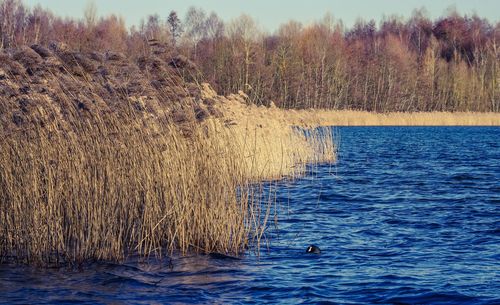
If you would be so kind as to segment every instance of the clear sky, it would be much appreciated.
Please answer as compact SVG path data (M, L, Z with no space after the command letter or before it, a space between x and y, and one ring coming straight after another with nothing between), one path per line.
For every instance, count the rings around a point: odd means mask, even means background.
M373 18L378 22L385 15L395 15L409 16L415 8L425 7L432 19L444 14L449 7L455 6L460 14L470 14L474 13L495 23L500 21L500 0L345 0L251 0L94 0L100 16L114 13L124 17L128 26L137 25L142 18L155 13L166 18L171 10L177 11L181 19L189 7L194 6L202 8L208 12L214 11L226 21L245 13L255 18L264 29L271 31L277 29L279 25L291 19L299 21L305 24L319 19L329 12L337 19L342 19L347 27L352 26L358 17L368 20ZM49 8L58 15L80 18L83 16L83 11L89 0L24 0L23 2L31 6L38 4L45 8Z

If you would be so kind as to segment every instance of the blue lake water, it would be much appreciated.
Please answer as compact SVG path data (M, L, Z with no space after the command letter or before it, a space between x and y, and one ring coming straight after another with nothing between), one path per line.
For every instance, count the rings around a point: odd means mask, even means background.
M263 245L260 258L250 254L236 260L205 256L174 258L171 266L167 261L146 263L134 258L123 264L95 263L79 271L0 266L0 303L133 303L137 304L232 303L272 303L295 304L327 303L358 304L363 303L402 304L500 304L500 127L347 127L335 129L339 146L339 161L335 166L316 166L303 178L273 184L280 209L278 231L270 224L268 245ZM323 250L321 255L304 255L308 244L315 244Z

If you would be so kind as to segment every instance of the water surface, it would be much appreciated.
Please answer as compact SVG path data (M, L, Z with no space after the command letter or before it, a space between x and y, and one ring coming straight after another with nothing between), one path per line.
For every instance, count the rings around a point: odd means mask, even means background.
M269 235L270 242L259 257L248 255L239 260L224 259L205 256L174 258L171 266L169 261L145 263L133 258L123 264L100 263L91 265L80 271L44 270L26 267L0 266L0 302L15 303L152 303L318 303L461 304L500 304L500 127L344 127L336 129L339 145L339 163L334 166L323 165L313 168L307 176L293 181L283 181L273 186L280 207L279 231L270 226ZM324 252L320 255L304 255L305 250L310 243L318 245Z

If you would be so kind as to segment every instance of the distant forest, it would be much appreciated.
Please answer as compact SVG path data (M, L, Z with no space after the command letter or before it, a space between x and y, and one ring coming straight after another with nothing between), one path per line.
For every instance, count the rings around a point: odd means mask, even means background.
M429 20L424 10L415 10L410 18L386 17L377 25L374 20L366 21L360 20L351 28L346 28L341 21L328 15L314 23L306 25L291 20L272 33L262 30L251 16L243 15L229 22L224 22L214 13L209 13L197 8L190 8L185 16L180 16L174 11L148 16L138 25L128 29L122 17L114 15L98 18L96 6L90 2L84 13L84 18L79 20L59 17L40 6L29 8L19 0L0 0L0 53L25 45L48 45L52 42L62 42L78 52L120 52L133 59L145 56L157 56L164 59L185 58L191 68L185 75L193 80L209 82L221 95L243 90L254 103L267 105L272 101L279 107L294 108L356 109L380 112L399 111L500 111L500 22L493 23L476 15L463 16L453 11L435 20Z

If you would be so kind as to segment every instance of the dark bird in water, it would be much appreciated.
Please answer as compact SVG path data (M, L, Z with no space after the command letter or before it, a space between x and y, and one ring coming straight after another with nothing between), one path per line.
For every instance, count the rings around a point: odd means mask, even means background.
M307 248L306 253L313 254L320 254L321 252L320 248L314 245L311 245Z

